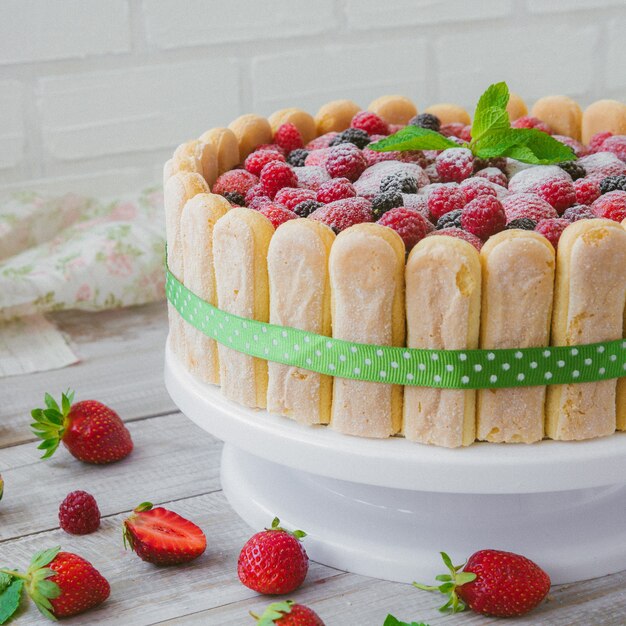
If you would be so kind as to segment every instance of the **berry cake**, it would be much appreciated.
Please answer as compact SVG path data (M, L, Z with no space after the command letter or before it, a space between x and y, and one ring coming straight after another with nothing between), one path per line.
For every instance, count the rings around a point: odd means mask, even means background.
M401 96L381 96L365 110L347 99L323 105L315 117L297 108L279 110L267 119L250 113L179 146L164 168L169 271L197 296L222 310L239 316L358 343L444 350L519 348L578 345L624 338L624 311L626 296L626 104L604 99L583 110L564 95L541 98L529 112L522 98L507 93L498 131L504 139L519 137L524 145L503 144L502 154L480 152L480 127L463 108L449 104L433 105L420 114L413 102ZM227 398L248 407L265 409L307 425L325 425L347 435L382 438L399 435L416 442L449 447L466 446L476 441L534 443L543 439L582 440L626 430L626 378L570 384L490 389L441 389L339 378L258 358L217 343L188 323L170 306L170 347L183 365L201 382L219 385ZM527 156L532 141L571 156L560 162ZM414 149L393 137L427 137L431 148Z

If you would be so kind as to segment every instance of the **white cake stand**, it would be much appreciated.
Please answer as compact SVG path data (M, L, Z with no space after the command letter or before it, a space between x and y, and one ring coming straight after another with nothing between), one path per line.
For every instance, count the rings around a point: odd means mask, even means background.
M306 550L314 561L351 572L399 582L428 581L443 571L438 551L445 550L459 563L477 549L494 547L524 554L547 569L554 583L565 583L604 575L626 569L626 433L587 442L573 443L546 441L532 445L476 444L464 449L452 450L412 443L401 438L378 440L347 437L324 427L303 427L290 420L246 408L224 399L218 388L197 382L167 349L164 381L174 402L193 422L225 442L221 470L222 487L232 507L253 528L262 529L277 515L286 527L306 530Z

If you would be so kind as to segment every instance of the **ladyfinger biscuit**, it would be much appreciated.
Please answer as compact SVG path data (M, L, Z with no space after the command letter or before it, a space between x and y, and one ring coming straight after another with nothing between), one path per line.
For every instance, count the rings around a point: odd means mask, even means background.
M314 119L316 124L317 135L321 135L333 131L340 132L349 127L352 119L361 109L357 104L350 100L336 100L324 104L318 111Z
M209 186L213 185L217 177L217 152L215 146L209 142L209 143L196 139L184 143L179 146L174 153L174 160L187 158L190 159L195 159L198 165L196 171L202 174Z
M278 228L269 245L268 266L270 297L270 323L292 327L324 335L331 336L330 286L328 268L328 259L335 235L330 228L319 222L303 219L288 221ZM267 404L268 411L290 417L303 424L327 424L330 419L332 388L332 377L295 367L269 361Z
M215 147L217 160L217 173L219 175L234 168L240 162L239 155L239 146L236 135L228 128L214 128L200 135L200 141L206 144L211 144Z
M301 109L295 108L288 108L274 112L268 119L274 135L278 129L282 124L289 123L293 124L299 131L305 145L316 137L317 133L315 120L309 113Z
M621 135L626 134L626 104L615 100L606 99L595 102L588 106L583 113L582 120L582 140L584 144L588 144L594 134L601 132L610 132L616 135Z
M528 111L526 104L522 98L518 94L511 93L507 104L506 109L509 115L510 120L514 121L521 117L527 115Z
M626 430L626 375L617 381L616 397L617 395L616 404L616 418L617 430L623 431ZM626 339L626 306L624 312L623 333L622 337ZM626 219L621 222L623 228L626 229Z
M239 148L239 162L242 162L258 145L271 143L272 139L272 133L270 125L266 118L253 114L246 114L239 117L229 124L229 127L236 136Z
M230 208L230 203L220 195L201 193L187 201L182 211L181 226L183 250L184 282L185 286L198 296L213 305L217 304L213 258L213 244L212 237L215 224ZM219 366L217 346L215 341L190 324L185 324L185 346L184 361L188 370L203 382L215 384L219 384Z
M417 116L417 109L414 103L409 99L403 96L397 95L385 95L374 100L368 105L368 110L375 113L388 123L406 125L412 117Z
M508 230L491 237L482 248L480 254L482 270L482 291L480 347L484 349L521 348L549 345L555 266L555 250L544 237L532 231ZM544 435L544 409L546 388L541 386L479 390L476 415L477 439L493 442L517 442L530 443L541 440Z
M165 187L166 182L175 174L181 172L202 174L201 168L201 164L195 156L174 156L165 163L163 173L163 186Z
M396 346L404 345L405 327L404 300L404 269L405 249L402 241L395 231L376 224L366 223L353 226L340 233L332 246L329 262L331 289L331 308L333 337L349 341ZM402 386L382 383L359 381L334 377L333 398L330 426L342 433L360 436L383 438L398 432L401 428L402 408Z
M446 103L442 103L433 105L424 110L425 113L430 113L438 117L443 125L454 123L460 123L467 125L471 123L471 119L469 113L462 107L454 104Z
M531 115L539 119L548 124L555 134L560 135L568 136L580 141L581 137L582 114L582 110L576 101L566 96L557 95L553 96L547 96L538 100L532 108Z
M215 225L213 236L213 249L218 308L242 317L267 322L269 318L269 290L267 268L267 251L274 229L271 222L257 211L246 208L236 208L227 212ZM221 390L226 397L245 406L262 408L266 407L267 385L267 361L234 350L221 344L218 347Z
M475 349L478 344L480 316L481 270L478 251L470 244L455 238L443 236L425 238L416 245L409 255L406 267L407 346L413 348L438 349ZM452 448L471 444L475 437L475 390L441 389L407 386L404 395L404 436L410 440Z
M626 298L626 231L616 222L603 219L579 220L566 228L558 243L554 309L552 324L552 345L567 346L613 340L622 338L624 309ZM616 428L616 379L596 382L558 385L548 387L546 432L551 439L572 440L586 439L612 434ZM596 367L591 358L585 367Z

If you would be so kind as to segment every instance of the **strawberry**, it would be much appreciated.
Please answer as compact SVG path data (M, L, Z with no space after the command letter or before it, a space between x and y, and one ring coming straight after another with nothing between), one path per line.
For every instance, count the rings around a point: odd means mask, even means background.
M278 595L290 593L296 589L303 583L308 571L308 557L305 550L300 541L307 534L302 531L297 530L292 533L280 527L279 518L274 518L271 527L252 536L243 547L240 553L238 561L238 573L240 581L248 588L263 594Z
M200 556L205 551L207 543L204 533L198 526L174 512L161 507L153 508L152 503L146 502L136 507L131 515L124 522L123 534L125 548L128 544L142 560L159 565L174 565L188 562Z
M129 455L133 449L133 443L129 432L117 413L105 405L95 400L81 401L73 405L74 392L69 391L62 395L61 409L49 393L45 395L46 409L35 409L30 413L36 422L31 425L36 436L44 441L37 447L45 451L42 458L49 458L57 449L61 440L75 458L87 463L102 464L118 461Z
M107 580L85 559L75 554L60 551L60 546L34 554L26 574L6 569L0 570L0 614L7 620L18 608L22 589L25 585L28 594L44 616L53 619L73 616L93 608L106 600L110 593L110 586Z
M526 614L542 602L549 591L551 583L549 576L536 564L523 556L499 550L485 549L474 553L464 565L454 566L446 553L440 553L451 574L436 576L443 584L436 586L429 586L413 583L416 588L431 591L440 591L448 596L448 601L439 609L443 611L459 612L468 607L475 612L498 617L520 616Z
M322 619L310 608L289 600L275 603L268 606L262 616L258 616L250 611L250 615L257 620L257 626L324 626Z

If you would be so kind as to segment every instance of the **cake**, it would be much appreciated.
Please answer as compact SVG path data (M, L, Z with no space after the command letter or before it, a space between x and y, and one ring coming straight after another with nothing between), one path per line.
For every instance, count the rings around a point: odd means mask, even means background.
M557 347L598 344L598 358L626 361L622 355L602 355L606 344L625 337L626 269L626 104L601 100L584 109L565 95L541 98L531 107L501 84L492 86L480 100L473 122L465 108L446 103L430 106L421 114L408 98L391 95L375 99L366 110L350 100L329 101L314 116L297 108L282 109L267 119L250 113L180 145L163 169L169 269L173 280L222 313L269 324L260 331L284 329L285 357L267 361L255 347L231 347L187 315L174 297L169 304L169 348L190 374L205 384L218 385L230 401L295 420L304 427L324 426L344 435L380 438L402 436L414 442L456 448L478 441L533 444L545 439L584 440L626 430L626 377L606 379L603 360L596 378L573 371L565 384L550 384L554 373L540 361L524 365L541 372L543 384L523 385L525 374L514 361L501 363L502 377L513 367L520 385L500 386L473 385L467 375L453 388L412 385L419 369L410 365L415 349L433 357L466 359L465 351L479 350L491 361L499 350L518 349L512 360L525 358L524 349ZM407 363L390 362L406 376L407 385L386 383L386 370L364 380L359 366L351 378L331 375L351 354L338 354L336 365L318 350L327 370L292 361L300 346L286 331L302 330L305 343L313 336L353 351L372 348L368 368L385 346L403 349ZM564 360L557 360L554 369L567 367ZM478 118L489 108L489 122Z

